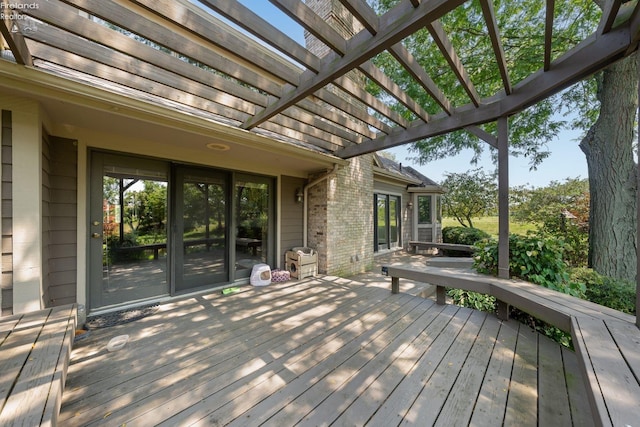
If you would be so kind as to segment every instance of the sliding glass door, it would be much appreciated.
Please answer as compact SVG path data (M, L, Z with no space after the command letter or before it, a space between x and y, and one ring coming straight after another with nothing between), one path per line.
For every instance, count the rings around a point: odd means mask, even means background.
M175 292L181 292L229 281L228 256L228 211L229 207L228 174L209 170L179 167L176 171L175 220L177 232L174 247Z
M168 239L168 167L162 162L138 159L134 160L124 157L93 152L92 160L90 218L89 230L90 270L90 282L89 295L91 308L97 308L169 294L167 245Z
M235 263L236 277L248 277L253 265L261 263L273 264L276 260L273 253L274 237L270 231L274 229L274 212L273 180L266 177L244 174L237 174L235 178L234 192L235 228Z
M93 310L223 285L249 276L253 265L260 263L275 264L275 187L273 178L257 175L182 165L136 157L98 152L91 152L89 235L89 309Z

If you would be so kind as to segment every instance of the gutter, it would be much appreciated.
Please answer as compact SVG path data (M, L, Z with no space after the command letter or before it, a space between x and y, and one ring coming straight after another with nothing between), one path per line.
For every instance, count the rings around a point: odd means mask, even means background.
M303 189L303 247L307 247L308 243L308 189L328 179L337 173L340 166L339 164L335 164L332 170L324 175L305 185Z

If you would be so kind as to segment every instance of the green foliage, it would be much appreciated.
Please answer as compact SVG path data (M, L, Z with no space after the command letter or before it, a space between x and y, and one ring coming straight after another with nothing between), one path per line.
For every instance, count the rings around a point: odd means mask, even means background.
M587 129L593 121L597 109L595 85L589 84L593 79L529 107L510 119L510 154L527 156L535 167L547 156L546 144L569 124L558 114L562 108L572 112L579 111L580 117L570 123L573 128ZM543 66L543 56L540 49L544 45L545 17L545 3L538 0L494 1L498 25L511 80L515 84ZM496 61L490 38L486 36L486 25L478 1L466 3L443 16L440 21L459 57L464 61L463 65L481 99L492 96L504 88L498 67L486 66ZM449 68L445 58L428 31L424 29L405 39L403 43L440 89L446 90L446 96L454 106L469 104L469 97L455 75ZM551 48L552 52L564 52L575 46L580 39L596 29L601 12L593 0L570 0L555 9L554 34ZM416 142L413 147L418 162L423 163L456 155L464 150L471 149L477 160L488 145L466 131L459 131ZM374 63L386 73L430 114L441 113L441 108L408 74L390 54L384 52L373 59ZM377 12L382 13L397 4L398 0L378 0L376 4ZM394 108L409 119L413 118L399 102ZM481 126L488 132L496 134L495 122ZM381 92L373 82L368 85L373 93Z
M589 205L590 201L588 179L571 179L567 178L563 183L552 181L548 186L540 188L529 188L520 187L513 189L511 199L512 216L516 221L539 224L538 234L551 238L563 239L564 245L564 260L572 267L586 266L589 251L588 240Z
M592 269L586 268L576 268L571 271L570 281L581 284L586 287L586 299L593 302L618 310L625 313L636 314L636 287L635 283L616 279L601 275Z
M448 289L447 294L452 300L453 304L478 310L492 313L496 311L496 299L495 297L475 292L458 289Z
M544 223L548 221L557 219L563 212L569 212L580 222L588 222L589 206L589 184L587 179L573 178L567 178L564 182L552 181L547 186L537 188L515 187L510 190L510 204L511 214L515 220L525 222Z
M511 234L509 238L510 254L509 273L511 277L516 277L566 294L585 299L586 286L582 283L571 281L566 263L563 258L564 248L564 241L553 237L543 237L532 234L525 236ZM496 240L478 242L479 249L474 259L474 266L479 272L497 275L498 261L498 244ZM570 336L566 333L553 326L547 324L517 309L512 309L511 317L529 325L557 342L570 347Z
M509 276L520 278L560 292L575 296L580 298L584 298L585 287L578 283L570 283L567 265L563 258L563 240L551 237L542 237L531 234L524 236L512 234L509 237ZM477 243L479 248L474 259L474 268L482 273L497 275L498 267L498 242L494 240Z
M476 228L464 227L444 227L442 230L443 242L447 243L460 244L473 245L482 240L492 237L486 232Z
M443 205L443 215L456 218L461 225L467 227L473 227L473 223L472 218L489 213L496 208L497 196L497 188L495 180L495 176L487 174L480 169L476 169L462 173L448 173L441 185L447 190L442 199Z

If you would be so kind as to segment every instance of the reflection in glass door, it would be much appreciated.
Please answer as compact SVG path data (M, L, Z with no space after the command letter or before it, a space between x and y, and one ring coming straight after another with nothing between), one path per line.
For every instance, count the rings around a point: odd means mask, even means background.
M229 280L228 267L227 234L228 200L227 179L226 174L207 171L177 169L176 228L179 234L176 239L175 288L177 292L193 289Z
M400 246L400 197L396 196L381 194L374 194L374 210L375 208L374 220L376 225L375 232L375 240L374 251L384 250Z
M94 153L92 158L90 240L90 308L94 309L168 294L167 228L168 214L168 174L165 166L161 163L137 159L130 159L112 155Z
M387 249L389 246L388 232L387 221L388 220L387 215L388 210L387 197L382 195L375 195L377 200L376 205L377 242L377 249Z
M238 174L235 181L234 192L236 230L235 231L235 249L236 278L248 276L253 266L260 263L273 264L273 256L271 248L272 240L269 231L273 229L274 217L268 213L273 212L271 190L272 186L271 179L264 177Z

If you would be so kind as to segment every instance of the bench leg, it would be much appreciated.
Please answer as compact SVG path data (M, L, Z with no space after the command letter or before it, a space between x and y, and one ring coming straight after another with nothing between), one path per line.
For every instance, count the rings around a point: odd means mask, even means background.
M497 300L497 315L498 319L503 320L508 320L509 318L510 305L507 303L500 300Z
M436 291L436 301L438 305L445 305L446 303L446 288L443 286L437 286Z
M391 290L392 294L398 294L399 292L399 277L392 277L391 288Z

